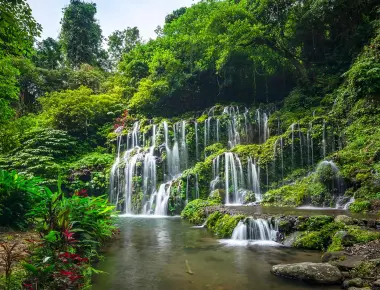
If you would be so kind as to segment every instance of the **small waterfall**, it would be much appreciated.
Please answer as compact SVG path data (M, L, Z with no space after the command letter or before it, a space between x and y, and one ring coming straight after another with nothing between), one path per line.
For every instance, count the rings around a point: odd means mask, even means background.
M219 170L220 164L220 155L217 156L217 157L213 159L212 172L212 179L210 183L210 192L213 192L216 188L219 183L219 176L220 168Z
M195 138L196 154L196 159L198 162L199 158L199 144L198 129L198 124L195 120Z
M256 167L256 165L252 160L250 157L248 160L247 176L248 182L248 188L254 192L255 193L256 201L261 201L262 199L262 197L260 189L260 183L258 171Z
M263 113L263 143L264 143L269 139L270 135L269 127L268 125L268 121L269 119L267 114L265 113Z
M295 124L294 122L291 126L291 139L292 137L291 152L292 162L292 166L293 170L295 168L294 151L294 130Z
M299 137L300 151L301 167L303 167L303 144L302 133L299 121L298 123L298 129Z
M239 128L238 119L239 111L238 107L230 106L229 107L225 107L223 113L228 115L229 116L228 125L228 147L231 148L235 147L236 145L240 144L240 139Z
M230 152L227 152L224 154L225 158L225 186L226 200L226 204L243 204L243 192L238 189L245 187L244 186L244 176L242 168L241 162L238 156Z
M322 146L323 158L326 158L326 144L327 146L326 141L326 122L324 119L323 123L323 127L322 140Z
M272 241L276 241L277 238L278 228L275 222L274 226L270 220L258 219L248 218L244 221L240 221L233 231L232 238L234 240L251 240Z
M189 201L189 181L190 175L187 175L186 186L186 203L185 201L186 205Z
M200 195L199 194L199 189L198 178L198 174L196 174L195 177L195 185L196 193L195 195L196 199L199 199Z
M168 205L169 197L170 195L171 183L163 183L165 184L161 184L156 196L156 204L154 214L155 215L159 216L163 216L167 215Z
M220 121L218 118L216 121L216 134L217 142L220 142Z

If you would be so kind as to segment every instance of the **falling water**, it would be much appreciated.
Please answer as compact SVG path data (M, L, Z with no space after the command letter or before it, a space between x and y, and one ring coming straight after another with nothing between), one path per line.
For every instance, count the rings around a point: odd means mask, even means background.
M243 204L243 192L238 189L243 188L244 184L244 176L242 168L241 162L238 156L230 152L225 152L225 184L226 200L226 204Z
M248 182L248 188L254 192L255 193L256 201L261 201L262 197L260 189L260 182L258 172L256 166L256 165L252 160L250 157L248 160L247 176Z
M195 120L195 138L196 154L196 159L198 162L199 158L199 144L198 129L198 124Z
M240 221L234 230L232 235L232 239L237 240L251 240L272 241L276 241L277 237L278 229L277 225L272 225L272 222L264 219L258 219L248 218L244 221Z
M240 137L239 130L238 117L239 111L238 107L235 107L231 106L229 107L225 107L223 112L224 114L228 114L229 118L228 123L228 144L229 148L232 148L239 144L240 144Z

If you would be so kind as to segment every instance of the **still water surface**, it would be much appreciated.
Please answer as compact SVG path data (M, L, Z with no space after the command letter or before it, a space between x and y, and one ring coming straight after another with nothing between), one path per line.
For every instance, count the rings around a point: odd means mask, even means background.
M196 228L179 218L137 218L125 217L119 219L120 237L113 242L104 254L107 259L99 264L100 269L108 273L95 276L93 289L98 290L128 289L145 290L211 289L222 290L246 289L255 290L289 290L310 289L319 290L326 289L335 290L339 287L316 286L277 277L270 274L271 265L282 263L307 262L320 262L320 253L290 249L285 247L256 245L245 246L239 245L234 246L219 240L205 229ZM192 275L188 273L187 262L190 268Z

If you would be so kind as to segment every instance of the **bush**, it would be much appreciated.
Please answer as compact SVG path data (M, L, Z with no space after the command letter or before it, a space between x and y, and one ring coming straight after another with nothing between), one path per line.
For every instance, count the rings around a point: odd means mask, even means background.
M25 214L39 201L42 189L38 184L42 181L37 178L27 178L19 174L15 171L9 172L0 169L0 226L14 226L18 228L21 228L26 226L28 222L25 218Z

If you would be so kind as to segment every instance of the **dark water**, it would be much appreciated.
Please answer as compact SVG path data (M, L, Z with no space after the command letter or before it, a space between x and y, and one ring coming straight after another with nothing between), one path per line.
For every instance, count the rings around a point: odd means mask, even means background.
M119 223L121 231L120 237L114 241L104 254L107 259L99 264L100 269L109 274L97 275L94 279L93 289L97 290L112 289L156 289L160 290L197 289L214 289L221 290L248 289L267 290L313 289L317 290L328 289L339 289L332 287L314 286L292 280L283 279L270 274L271 265L282 263L305 262L320 262L320 253L290 249L282 247L252 245L248 246L233 246L222 243L206 230L193 228L190 224L178 218L163 218L159 219L147 218L120 218ZM187 261L193 275L188 274Z

